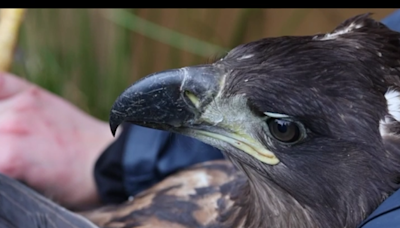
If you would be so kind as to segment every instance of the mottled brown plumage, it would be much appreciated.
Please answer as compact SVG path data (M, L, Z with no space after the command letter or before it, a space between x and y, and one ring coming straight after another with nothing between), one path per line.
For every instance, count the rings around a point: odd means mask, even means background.
M243 183L245 177L233 167L231 163L227 161L210 161L186 169L165 179L151 188L137 195L127 202L121 205L110 206L81 214L101 227L169 227L173 228L190 227L207 227L214 223L220 213L215 213L216 211L225 212L234 202L231 198L232 193L237 192L237 186Z

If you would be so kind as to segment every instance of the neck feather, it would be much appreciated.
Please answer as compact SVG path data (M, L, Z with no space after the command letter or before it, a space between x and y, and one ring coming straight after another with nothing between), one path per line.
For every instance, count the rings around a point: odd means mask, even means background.
M393 175L387 174L386 180L381 179L378 183L371 183L378 178L371 178L369 186L382 185L379 187L372 187L368 189L360 189L356 192L347 192L343 191L332 200L332 195L326 194L318 190L311 195L305 196L302 189L296 189L297 195L294 195L282 188L276 183L263 177L251 167L247 166L232 159L233 164L237 167L247 176L247 180L240 183L239 189L232 197L235 203L222 217L223 220L227 227L236 227L257 228L261 227L270 228L317 228L324 227L329 228L356 227L389 195L398 187L393 181ZM303 202L297 198L302 194ZM304 203L304 198L308 199L310 203ZM330 199L320 199L326 196ZM364 179L362 186L366 184ZM317 203L320 202L329 202L327 203ZM341 192L337 188L337 192Z

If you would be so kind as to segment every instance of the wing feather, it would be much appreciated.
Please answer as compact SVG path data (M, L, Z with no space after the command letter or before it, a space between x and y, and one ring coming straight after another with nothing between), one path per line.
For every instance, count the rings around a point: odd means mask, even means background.
M179 228L196 227L215 227L216 224L220 224L221 215L235 204L231 197L231 192L238 189L231 187L240 180L244 180L244 176L237 171L229 161L210 161L199 164L174 174L147 190L139 194L129 201L121 205L105 207L91 211L80 213L84 216L96 224L101 227L110 227L139 228L150 227L154 228L163 227Z

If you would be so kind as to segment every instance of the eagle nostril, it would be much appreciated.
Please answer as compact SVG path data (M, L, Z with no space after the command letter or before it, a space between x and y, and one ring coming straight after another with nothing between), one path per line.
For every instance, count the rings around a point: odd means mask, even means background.
M200 101L198 97L194 94L191 92L187 90L186 91L185 89L184 94L192 103L196 108L199 108L200 106Z

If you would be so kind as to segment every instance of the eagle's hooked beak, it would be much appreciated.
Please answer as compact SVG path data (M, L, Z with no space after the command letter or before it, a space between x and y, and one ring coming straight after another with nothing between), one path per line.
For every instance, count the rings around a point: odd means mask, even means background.
M116 130L121 123L128 122L147 127L164 130L169 130L185 134L197 138L222 149L225 149L217 142L224 142L248 154L265 163L272 165L279 163L278 158L257 140L251 137L251 133L247 131L239 125L244 123L230 122L224 123L222 119L218 121L212 118L203 119L201 118L205 108L213 101L215 100L223 85L226 72L220 67L214 64L210 64L171 70L161 72L150 75L135 83L125 90L117 99L112 108L109 121L112 133L115 134Z
M164 71L152 74L138 81L125 90L117 99L113 105L109 120L112 133L115 134L118 126L124 122L130 122L138 125L160 129L167 129L171 127L177 128L181 126L188 125L196 116L200 114L202 108L214 98L220 87L220 81L224 72L213 65L201 65Z

